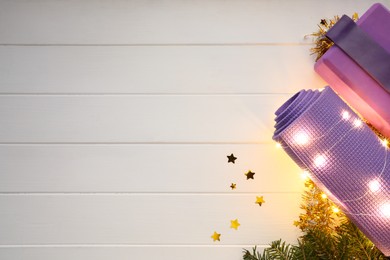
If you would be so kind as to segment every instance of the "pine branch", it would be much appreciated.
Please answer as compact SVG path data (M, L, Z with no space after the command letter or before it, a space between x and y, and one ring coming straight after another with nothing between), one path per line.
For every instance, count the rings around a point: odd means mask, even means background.
M252 254L249 250L245 249L244 250L244 254L243 259L246 260L263 260L260 254L257 250L257 249L256 245L253 249L252 247Z
M279 240L272 242L269 248L264 249L262 253L258 253L255 246L252 253L246 249L244 252L244 260L272 260L276 259L289 260L316 260L320 259L327 260L333 259L340 260L358 259L375 260L388 260L360 230L343 214L333 210L335 206L322 192L313 182L309 180L305 184L308 189L303 193L303 201L301 208L305 211L299 216L300 220L293 223L297 226L304 232L304 235L298 239L297 245L290 245L283 241Z
M252 254L249 250L244 250L244 254L243 259L246 260L289 260L302 259L296 257L298 247L293 245L288 244L280 239L281 240L274 241L271 243L269 248L264 249L263 253L262 254L258 252L257 251L255 246L252 250Z
M292 259L292 254L293 252L292 247L294 246L289 245L284 242L280 241L282 240L276 240L278 241L274 241L271 243L271 247L267 249L265 249L273 259L277 259L286 260Z
M293 259L308 260L312 260L316 259L315 253L312 247L308 246L305 240L301 238L299 239L298 240L298 245L295 249L294 256L295 258Z
M374 260L381 259L386 259L385 257L363 233L350 221L347 221L340 226L340 237L344 237L350 243L349 249L351 257L356 257L360 258L365 257L362 259L370 259Z
M332 259L338 259L336 256L339 254L335 248L335 244L334 237L320 230L310 230L304 237L303 239L305 240L307 245L313 250L314 254L319 258L316 259L325 259L323 260Z

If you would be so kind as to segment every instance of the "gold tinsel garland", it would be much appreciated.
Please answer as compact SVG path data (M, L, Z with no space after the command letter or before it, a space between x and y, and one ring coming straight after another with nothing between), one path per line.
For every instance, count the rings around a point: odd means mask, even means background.
M301 208L304 212L299 215L299 220L294 222L294 225L300 228L303 232L307 232L315 229L323 231L329 234L334 233L341 223L345 216L326 195L316 186L312 180L308 179L305 182L305 189L303 196L303 203L301 204Z
M320 25L319 23L318 26L318 30L315 32L306 36L313 37L314 39L315 47L311 48L311 53L312 55L316 55L316 61L321 58L324 53L333 45L333 42L330 40L325 36L327 32L340 18L339 16L335 16L331 19L321 19ZM357 13L352 14L352 19L356 22L359 18Z

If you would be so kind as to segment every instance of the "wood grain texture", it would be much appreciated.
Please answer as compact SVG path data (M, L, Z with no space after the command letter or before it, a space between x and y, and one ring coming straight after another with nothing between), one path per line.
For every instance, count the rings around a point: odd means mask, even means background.
M193 247L188 246L178 247L153 246L149 247L132 246L130 247L116 247L112 248L108 247L72 247L64 248L60 247L42 248L0 248L0 256L4 259L10 260L15 259L44 260L58 260L81 259L105 260L109 259L122 260L136 259L140 260L145 259L158 259L183 260L184 255L186 260L219 259L234 259L238 260L242 258L242 246L238 246L234 247L230 246L222 247L217 246L207 247L203 246ZM260 251L263 247L258 247Z
M276 149L274 144L263 145L168 145L29 145L0 145L0 192L127 192L131 193L160 192L189 193L210 192L229 193L234 194L244 192L302 192L303 185L300 175L300 170L281 149ZM244 174L249 170L256 172L254 180L247 181ZM233 153L238 157L235 164L227 163L227 155ZM233 191L229 188L231 182L237 183L237 189Z
M324 1L300 0L292 2L280 1L257 1L253 0L237 1L232 0L226 1L215 0L199 1L127 1L123 0L109 1L90 0L54 1L43 0L35 1L23 0L19 1L3 0L0 7L0 43L35 44L173 44L219 43L223 44L240 43L299 43L304 41L303 37L314 30L321 18L328 17L338 14L351 14L355 12L363 13L374 1L357 0L337 1ZM390 1L380 1L388 4Z
M230 96L194 96L190 95L150 96L143 95L139 96L99 96L0 96L0 142L24 143L29 142L35 143L56 142L112 142L159 143L163 142L206 143L241 143L272 142L274 112L284 101L288 99L290 95L252 95Z
M291 93L304 88L319 88L326 85L312 69L314 57L309 56L309 46L299 46L279 45L277 46L128 46L117 47L107 46L96 47L65 46L40 47L18 46L0 46L0 93L133 93L140 94L171 93L203 94L228 93Z
M280 150L276 150L272 141L274 111L293 93L302 88L319 88L326 84L313 72L313 57L309 56L310 40L303 37L315 30L320 19L339 14L363 13L375 1L251 0L164 1L38 0L0 0L0 259L65 260L140 259L211 259L240 260L243 248L258 244L261 248L280 237L294 244L300 233L291 223L298 218L302 187L298 167ZM232 152L238 157L236 164L228 164L225 156ZM241 225L237 231L230 229L230 220L239 218ZM222 233L221 242L212 242L210 236L215 231ZM263 195L266 202L261 208L255 204L256 195ZM244 174L249 169L256 172L255 180L246 180ZM230 191L230 182L237 182L237 190ZM382 0L384 4L389 7L390 0Z
M257 194L217 195L207 194L195 196L189 195L152 194L136 195L80 195L66 196L58 195L46 196L4 195L0 196L0 207L7 210L0 211L0 244L6 245L63 244L123 244L146 245L206 245L215 244L210 237L214 231L221 233L221 241L216 244L227 245L236 245L265 244L282 236L289 242L295 242L299 230L292 224L299 212L300 193L258 193L263 196L266 202L261 207L255 203ZM238 218L242 224L237 231L230 228L230 220Z

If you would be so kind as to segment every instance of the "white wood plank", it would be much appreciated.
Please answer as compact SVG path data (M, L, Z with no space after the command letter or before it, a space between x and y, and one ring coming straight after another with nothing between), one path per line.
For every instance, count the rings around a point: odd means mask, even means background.
M16 1L6 0L1 2L0 9L0 43L35 44L102 44L189 43L257 43L304 42L303 37L316 29L316 24L323 18L345 13L351 15L354 11L362 13L377 0L315 1L309 0L287 1L257 1L253 0L237 1L232 0L182 1L127 1L123 0L107 1L92 0L78 1L58 1L40 0L36 1L24 0ZM390 6L389 0L382 0L386 5Z
M136 96L108 96L0 96L0 142L153 142L213 142L270 142L273 131L274 112L291 95L251 95L229 96L193 96L189 95L149 96L142 95Z
M273 143L269 145L120 145L52 145L14 146L4 145L0 146L0 192L227 192L237 193L244 192L301 192L303 187L298 166L280 149L276 149ZM237 158L235 164L227 163L227 156L233 152ZM245 174L249 170L255 172L255 179L247 182ZM233 192L229 187L232 182L237 184L237 188Z
M263 245L281 237L294 244L299 233L292 223L298 217L301 185L298 175L299 170L281 150L275 150L271 140L274 110L290 95L217 95L248 93L290 93L302 88L320 87L325 84L314 73L303 36L315 30L318 19L344 13L363 12L375 1L320 1L230 1L215 0L205 1L103 1L97 0L75 1L22 0L18 1L0 1L0 72L0 93L18 93L22 95L0 95L0 208L0 259L151 259L199 259L241 259L241 247L257 244ZM242 224L237 232L229 228L229 221L237 217ZM223 234L221 243L213 243L209 237L214 230ZM255 181L246 181L242 173L250 169L256 172ZM238 158L236 165L227 164L225 156L234 152ZM261 208L254 203L255 195L264 195L266 202ZM4 44L36 44L64 46L4 46ZM121 93L126 95L80 95L76 93ZM231 181L238 183L238 189L232 192L228 188ZM231 143L271 143L258 145L231 144ZM26 95L22 93L43 93L47 95ZM61 143L57 144L26 144L22 143ZM122 46L96 46L105 44ZM380 1L389 6L390 1Z
M104 195L44 196L4 195L0 196L0 208L5 209L0 212L0 245L74 244L123 244L146 245L237 245L266 244L275 239L282 237L289 242L295 242L299 233L293 222L299 215L300 193L260 193L266 201L261 207L255 203L257 194L249 195L184 195L155 194L133 195ZM238 230L230 229L230 220L237 218L241 224ZM221 241L215 244L210 237L214 231L221 233Z
M106 260L108 259L123 260L135 259L140 260L161 259L178 260L199 260L212 259L235 260L242 259L242 253L243 249L239 246L235 247L178 247L138 247L134 247L116 248L99 247L87 248L82 247L82 248L28 248L0 248L0 257L4 260L26 259L33 260L70 260ZM257 248L261 250L261 246ZM251 247L247 248L251 250Z
M283 93L294 92L303 88L321 88L327 84L313 71L314 57L309 56L309 46L283 46L179 46L153 47L131 46L114 47L110 46L100 47L75 47L53 46L49 47L9 46L0 46L0 93Z

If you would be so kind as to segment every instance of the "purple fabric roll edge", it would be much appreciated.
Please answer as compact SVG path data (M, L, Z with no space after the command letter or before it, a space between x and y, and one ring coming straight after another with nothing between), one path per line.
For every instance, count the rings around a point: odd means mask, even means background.
M322 91L300 91L282 105L276 112L274 140L280 143L286 152L301 168L310 172L310 177L343 211L361 230L386 256L390 256L390 156L388 156L389 149L384 146L379 138L360 119L341 98L336 95L331 88L327 87Z
M316 63L314 67L316 72L350 105L384 135L390 138L390 111L389 107L390 101L390 92L388 92L361 67L336 45L330 48ZM390 54L390 11L382 4L376 3L367 10L356 23L358 27L374 41Z
M371 37L358 27L352 19L345 15L343 15L340 19L325 35L330 39L364 70L386 90L390 93L390 54L380 45L370 38Z

